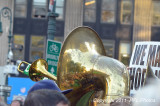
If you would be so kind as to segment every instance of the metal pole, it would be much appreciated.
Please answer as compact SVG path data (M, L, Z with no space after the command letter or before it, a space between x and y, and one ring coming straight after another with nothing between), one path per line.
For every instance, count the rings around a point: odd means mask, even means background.
M1 10L0 13L0 33L4 32L2 31L2 27L1 16Z
M54 40L54 36L56 32L56 17L58 17L58 15L56 12L55 14L56 2L55 0L50 0L49 8L48 17L49 21L48 22L48 32L47 30L48 35L48 39L53 40Z
M12 14L11 9L7 7L4 7L1 9L0 16L2 15L2 17L7 18L8 18L8 19L10 22L9 30L8 41L8 53L7 60L7 64L10 64L11 63L11 59L13 59L13 54L11 49L12 43L12 37L13 37L11 33L12 33L11 29L12 23Z
M13 37L11 33L12 33L11 29L12 23L12 14L11 9L7 7L3 7L0 11L0 17L3 16L1 17L7 18L8 18L8 19L10 22L9 30L8 41L8 53L7 60L7 64L10 64L11 63L11 59L13 59L13 54L11 49L12 43L12 37ZM5 85L8 85L8 75L7 73L6 78ZM5 93L5 100L7 103L7 93Z

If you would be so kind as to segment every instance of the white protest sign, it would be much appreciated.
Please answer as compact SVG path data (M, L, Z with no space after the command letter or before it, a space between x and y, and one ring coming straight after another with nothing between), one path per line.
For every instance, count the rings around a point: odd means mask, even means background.
M134 94L136 91L137 90L141 88L141 86L143 86L144 81L147 68L148 65L150 65L152 69L154 74L158 77L160 78L160 71L159 73L160 69L160 42L136 42L134 48L131 58L129 66L130 67L129 72L130 74L131 94Z

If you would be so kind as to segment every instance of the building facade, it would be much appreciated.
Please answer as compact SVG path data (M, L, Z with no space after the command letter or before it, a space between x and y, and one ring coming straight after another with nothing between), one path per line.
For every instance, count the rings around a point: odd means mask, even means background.
M160 1L156 0L83 0L83 26L88 26L95 30L99 35L103 42L104 46L106 50L107 56L117 59L121 61L126 65L128 65L134 43L136 41L141 41L139 40L148 41L160 41L160 9L159 4L160 6ZM13 42L14 46L13 51L14 56L13 61L20 60L24 60L28 62L32 62L39 58L45 58L47 31L48 22L47 17L49 0L14 0L14 2L11 0L7 0L11 3L10 5L13 11L14 16L13 19L14 20L13 27L13 38L14 38ZM66 4L67 0L56 0L56 11L59 15L56 20L56 33L54 39L55 40L63 42L65 33L65 28ZM0 65L4 65L5 57L3 54L0 60ZM5 52L1 49L5 47L0 45L0 53ZM142 32L138 32L138 28L144 31ZM8 39L1 36L0 40L4 39ZM146 7L150 8L147 12L145 8ZM7 46L7 40L5 43ZM7 50L4 51L7 53ZM146 18L143 17L150 17Z

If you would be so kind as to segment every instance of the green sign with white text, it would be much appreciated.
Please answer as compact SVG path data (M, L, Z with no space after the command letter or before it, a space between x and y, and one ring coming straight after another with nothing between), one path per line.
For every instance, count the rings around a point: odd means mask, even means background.
M46 58L48 65L48 72L49 72L54 75L57 76L57 68L59 56L61 48L61 42L59 42L51 40L47 40L46 56Z
M29 69L31 65L32 64L28 64L28 65L24 71L22 72L25 74L28 76L29 76Z

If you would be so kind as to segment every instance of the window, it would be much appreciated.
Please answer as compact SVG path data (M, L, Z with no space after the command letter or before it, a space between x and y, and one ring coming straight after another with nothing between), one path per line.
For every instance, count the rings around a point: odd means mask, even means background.
M120 42L119 55L119 59L124 65L129 66L130 59L131 53L131 43L129 42Z
M63 17L64 13L63 15L64 11L63 13L64 4L64 0L56 0L56 13L60 14L59 15L56 19L61 20L63 20L64 16Z
M35 18L42 18L40 19L45 18L46 18L48 11L47 4L47 0L33 0L33 4L31 5L33 5L32 12L32 17Z
M115 16L116 4L116 0L102 0L101 9L101 22L104 23L115 23Z
M123 24L131 24L131 20L132 6L132 0L123 0L121 3L121 17L120 17L122 25Z
M114 40L103 40L104 47L106 51L106 55L109 57L110 57L114 58L114 54L115 42Z
M160 1L153 1L153 10L152 21L152 25L160 25Z
M17 17L26 17L27 9L27 0L15 0L15 9L14 16Z
M96 20L96 1L94 0L85 0L84 13L84 21L87 22L95 22Z
M24 36L22 35L14 35L14 43L13 56L13 60L23 60L24 58Z
M45 38L42 36L32 36L31 39L30 55L30 61L32 62L40 58L44 58L45 54L44 56L45 50Z

